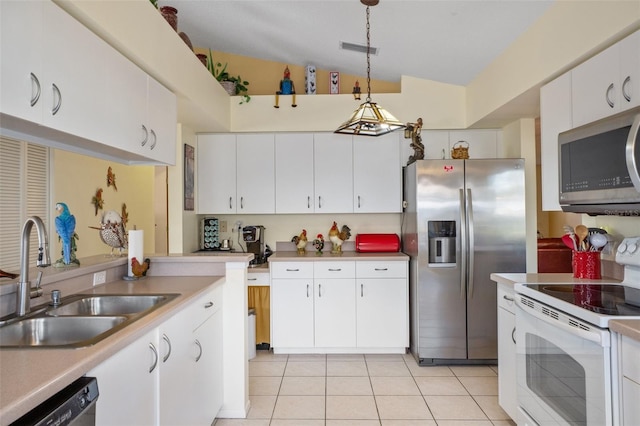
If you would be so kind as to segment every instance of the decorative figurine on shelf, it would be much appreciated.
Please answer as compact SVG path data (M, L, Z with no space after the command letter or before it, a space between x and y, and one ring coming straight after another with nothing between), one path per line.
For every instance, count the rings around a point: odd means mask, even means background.
M55 207L58 215L55 219L55 227L62 245L62 258L58 260L54 263L54 267L79 266L80 263L75 254L77 247L75 241L79 237L75 232L76 220L65 203L58 202Z
M329 231L329 239L332 243L332 248L331 253L338 254L342 253L342 247L343 242L349 239L351 235L350 233L350 229L347 225L343 225L339 232L337 224L334 220L332 227Z
M134 276L139 278L145 276L150 267L150 258L145 258L142 264L139 262L136 257L131 257L131 271Z
M316 255L323 255L322 251L324 247L324 238L323 236L320 232L313 241L314 247L316 250Z
M99 210L103 209L104 202L102 198L103 189L99 188L96 192L96 194L92 197L92 201L91 201L94 206L95 210L95 215L97 216Z
M411 138L412 140L410 145L414 150L414 154L410 156L408 160L407 165L411 164L417 160L421 160L424 159L424 146L421 141L421 130L423 123L422 118L418 118L416 123L407 123L404 136L406 138Z
M119 251L118 255L122 255L122 251L128 247L127 236L121 216L115 211L110 210L103 213L100 227L88 227L92 229L98 229L100 232L100 238L105 244L111 247L111 254L113 257L115 248Z
M107 176L107 187L112 186L113 186L115 191L117 191L118 190L116 184L116 177L114 173L113 172L111 167L108 167Z
M280 90L276 92L275 104L274 107L279 109L279 95L292 95L292 107L297 107L296 102L296 98L294 82L290 78L290 72L288 66L285 69L283 78L280 82Z
M297 253L303 255L306 253L306 246L308 241L307 236L307 232L304 228L299 236L294 236L291 241L295 244L297 249Z

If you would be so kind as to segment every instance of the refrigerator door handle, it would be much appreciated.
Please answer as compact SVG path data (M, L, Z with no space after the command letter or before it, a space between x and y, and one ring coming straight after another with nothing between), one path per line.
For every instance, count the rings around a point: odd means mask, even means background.
M468 267L468 293L467 298L473 298L474 284L474 230L473 207L472 196L471 189L467 189L467 195L466 199L467 203L466 208L467 206L468 234L468 254L469 258Z
M467 215L464 188L459 188L460 210L460 252L461 256L460 281L460 297L464 299L466 295L465 287L466 279L467 259L466 255L467 243L467 232L466 223L467 220L466 213Z

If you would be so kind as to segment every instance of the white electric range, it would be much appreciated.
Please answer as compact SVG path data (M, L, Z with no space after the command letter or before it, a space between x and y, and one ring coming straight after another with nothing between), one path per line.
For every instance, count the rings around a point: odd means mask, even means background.
M611 334L608 328L609 321L613 319L640 319L640 237L624 238L616 251L616 262L624 266L624 280L619 283L576 279L574 283L516 284L516 330L518 401L521 418L518 424L533 425L615 425L617 413L613 411L615 395L612 386L612 359Z

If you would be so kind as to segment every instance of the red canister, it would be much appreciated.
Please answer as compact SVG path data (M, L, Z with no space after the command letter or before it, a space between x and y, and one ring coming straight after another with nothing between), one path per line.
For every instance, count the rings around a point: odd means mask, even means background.
M593 279L601 279L601 253L598 251L573 251L573 274L574 278Z
M400 240L397 234L356 234L356 252L398 252L400 249Z

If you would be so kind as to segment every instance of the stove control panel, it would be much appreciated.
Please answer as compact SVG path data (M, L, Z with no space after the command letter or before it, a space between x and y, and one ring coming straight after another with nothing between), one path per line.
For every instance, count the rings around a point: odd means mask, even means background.
M640 237L627 237L620 243L617 249L615 262L622 265L626 265L640 267Z

